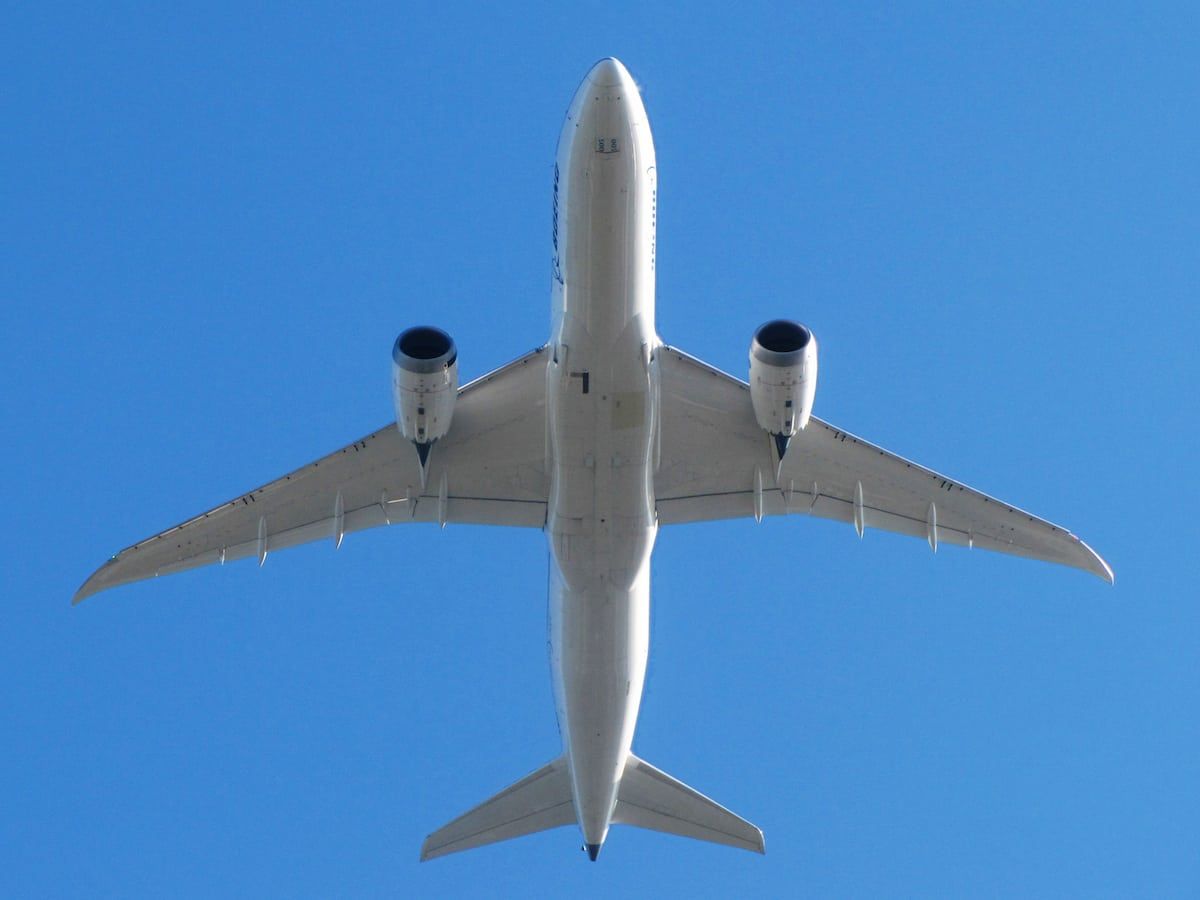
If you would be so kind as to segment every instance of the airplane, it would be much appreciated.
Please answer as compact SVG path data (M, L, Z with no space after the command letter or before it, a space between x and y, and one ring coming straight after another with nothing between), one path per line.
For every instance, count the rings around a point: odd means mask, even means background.
M650 559L659 528L699 521L801 514L852 524L860 538L867 527L918 537L934 549L950 543L1074 566L1113 583L1110 566L1076 535L881 448L812 415L819 356L813 331L787 318L758 327L750 344L747 383L659 340L655 320L656 161L654 144L639 89L622 62L606 57L592 67L575 93L561 130L553 176L550 341L460 388L455 343L445 331L424 325L403 330L392 348L395 421L323 458L121 551L85 581L73 601L129 582L248 557L262 563L276 550L321 539L340 546L346 533L400 523L473 523L544 530L551 558L549 624L555 706L563 746L561 755L429 835L420 851L422 861L561 826L578 825L588 857L595 861L612 825L635 826L763 853L764 835L756 826L632 753L648 659Z

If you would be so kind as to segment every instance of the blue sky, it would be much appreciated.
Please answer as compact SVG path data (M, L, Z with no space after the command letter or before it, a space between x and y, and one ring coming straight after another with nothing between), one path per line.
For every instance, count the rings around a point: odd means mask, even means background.
M7 574L0 648L0 893L9 896L880 896L1195 896L1200 889L1200 791L1195 419L1200 130L1196 118L1200 24L1191 6L794 8L742 5L572 7L210 6L186 13L157 5L32 5L6 11L1 32L0 333L8 506L0 560ZM463 376L479 375L544 341L548 332L550 191L554 143L571 93L595 58L619 55L643 87L659 159L658 315L663 339L741 375L752 330L767 318L794 316L814 328L823 350L816 412L833 423L1076 530L1114 565L1115 588L1079 572L949 547L933 556L921 542L802 518L663 529L654 560L651 665L635 750L763 827L766 857L620 828L592 866L565 829L419 866L422 836L559 752L545 648L546 549L541 534L479 528L395 528L352 535L336 555L327 544L123 588L71 609L70 594L109 553L353 440L389 421L389 344L404 326L431 321L456 336Z

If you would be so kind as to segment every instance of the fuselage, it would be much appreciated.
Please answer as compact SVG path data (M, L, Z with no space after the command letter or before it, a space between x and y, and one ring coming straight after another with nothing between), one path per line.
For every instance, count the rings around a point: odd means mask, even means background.
M656 534L653 477L658 412L652 358L658 342L654 318L656 179L654 147L641 97L627 70L616 60L604 59L593 67L575 94L560 136L554 176L551 357L547 372L550 498L546 530L550 550L549 629L556 706L580 826L593 857L604 840L633 736L642 694L648 647L650 558Z

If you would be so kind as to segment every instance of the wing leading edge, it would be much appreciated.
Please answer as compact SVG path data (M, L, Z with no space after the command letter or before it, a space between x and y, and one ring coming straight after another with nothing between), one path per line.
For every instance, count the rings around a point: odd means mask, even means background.
M542 527L546 518L547 486L545 470L545 348L539 348L461 388L450 432L433 447L424 480L415 447L392 424L299 469L119 552L88 578L72 599L75 603L110 587L206 565L255 556L262 564L269 552L325 538L339 546L344 534L373 527L409 521Z
M660 525L728 518L803 513L854 524L860 535L867 526L923 538L935 549L939 543L960 544L1077 567L1113 583L1112 568L1090 547L1067 530L921 466L813 417L805 430L792 439L781 465L772 438L756 424L747 384L670 346L657 350L661 384L661 463L654 483Z

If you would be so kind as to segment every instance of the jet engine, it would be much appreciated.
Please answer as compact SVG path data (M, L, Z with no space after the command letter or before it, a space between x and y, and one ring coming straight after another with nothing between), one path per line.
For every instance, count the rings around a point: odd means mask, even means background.
M406 330L399 335L393 348L393 389L398 429L402 435L416 444L423 463L430 444L446 434L449 428L458 391L457 353L454 341L447 333L435 327L417 326Z
M749 378L753 408L759 425L777 438L781 455L788 439L806 427L810 417L815 393L818 363L817 342L811 331L799 323L788 320L775 320L762 325L754 334L749 353Z

